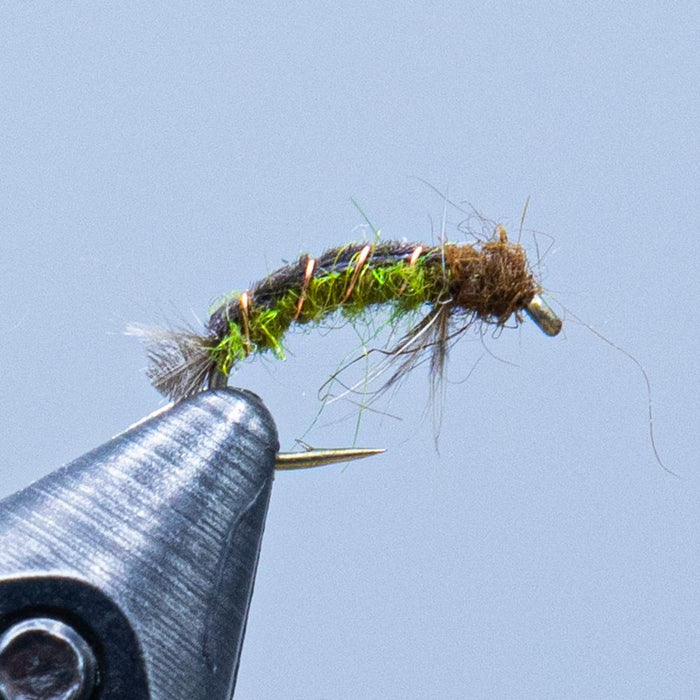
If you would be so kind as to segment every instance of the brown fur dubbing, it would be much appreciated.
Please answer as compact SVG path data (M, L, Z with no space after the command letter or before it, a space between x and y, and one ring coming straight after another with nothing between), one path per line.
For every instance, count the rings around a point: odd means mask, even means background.
M519 245L508 242L503 233L498 239L484 243L478 249L468 245L446 245L444 251L446 265L450 274L450 288L453 305L475 312L479 318L485 320L496 319L499 324L504 324L511 315L525 308L539 290L539 286L529 269L524 249Z

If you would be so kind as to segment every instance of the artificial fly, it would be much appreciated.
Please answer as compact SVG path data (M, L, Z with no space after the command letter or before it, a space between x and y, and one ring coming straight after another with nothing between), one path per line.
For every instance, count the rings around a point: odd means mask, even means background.
M145 339L149 362L148 376L155 389L176 402L208 388L226 387L230 374L247 357L269 351L284 359L283 337L291 326L318 323L335 312L353 319L379 305L390 305L394 319L425 307L427 314L408 331L397 347L384 352L401 363L393 379L409 370L428 351L434 374L441 374L450 343L476 322L503 327L513 318L520 324L525 313L546 335L557 336L563 323L544 301L541 288L529 264L523 246L509 241L504 227L498 226L492 239L473 244L448 242L439 246L393 241L349 244L328 250L320 256L301 255L296 262L282 267L243 292L234 295L212 311L203 334L187 330L148 328L131 329Z

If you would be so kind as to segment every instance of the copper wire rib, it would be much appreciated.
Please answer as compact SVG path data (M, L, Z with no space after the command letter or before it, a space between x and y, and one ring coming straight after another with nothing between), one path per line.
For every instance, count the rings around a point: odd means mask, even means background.
M299 317L301 313L311 279L313 278L313 274L316 263L316 259L308 255L303 281L295 314L293 318L296 321Z
M369 257L371 250L371 245L368 244L364 246L358 255L354 268L354 272L347 289L344 298L346 301L351 295L357 281Z

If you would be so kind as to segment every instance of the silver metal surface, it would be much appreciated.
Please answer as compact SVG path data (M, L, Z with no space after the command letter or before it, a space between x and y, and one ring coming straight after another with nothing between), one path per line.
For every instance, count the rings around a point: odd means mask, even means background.
M267 410L256 396L242 390L219 389L199 394L141 422L115 438L0 503L0 633L27 617L50 617L70 625L95 651L99 673L99 699L218 700L232 695L278 448L276 429Z

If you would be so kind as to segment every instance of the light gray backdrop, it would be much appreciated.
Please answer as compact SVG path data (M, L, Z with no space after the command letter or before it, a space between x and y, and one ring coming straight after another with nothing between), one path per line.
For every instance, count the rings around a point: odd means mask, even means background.
M359 443L389 448L388 455L363 463L277 477L239 677L239 699L534 697L672 698L700 695L700 641L698 422L699 183L698 10L695 2L637 3L289 3L263 3L8 2L0 9L0 252L3 496L93 447L162 404L142 374L144 352L123 330L127 322L201 319L214 297L255 280L303 251L315 253L363 234L353 196L386 238L435 239L443 213L442 201L417 176L516 230L524 202L531 196L524 241L536 256L531 228L554 238L541 270L552 297L640 359L652 381L658 449L683 480L672 479L655 463L649 441L644 382L634 364L569 318L560 338L546 339L530 322L487 341L464 340L450 359L439 454L434 445L425 371L419 370L381 411L363 416ZM275 415L284 447L290 448L316 415L316 388L358 342L351 329L293 336L287 363L267 361L245 365L234 381L261 394ZM307 439L320 447L352 444L355 408L347 403L326 411ZM459 214L450 211L447 232L455 238Z

